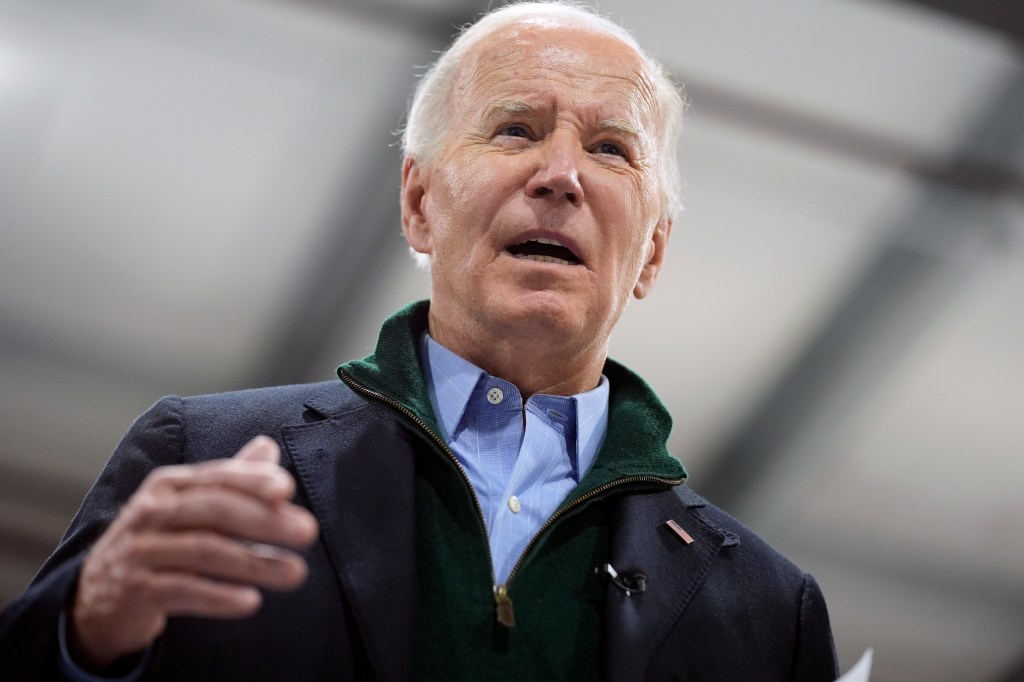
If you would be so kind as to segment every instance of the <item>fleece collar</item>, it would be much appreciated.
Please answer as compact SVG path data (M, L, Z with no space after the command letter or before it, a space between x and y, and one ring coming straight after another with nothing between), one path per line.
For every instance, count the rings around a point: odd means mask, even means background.
M607 359L603 371L610 383L608 431L595 465L574 492L584 494L608 481L626 477L647 476L679 482L687 476L682 464L668 453L666 444L673 423L668 411L643 379L619 363ZM428 324L429 301L420 301L402 309L386 320L381 329L375 351L365 358L348 362L338 367L338 374L347 384L350 380L403 405L436 434L440 433L430 401L417 349L417 341Z

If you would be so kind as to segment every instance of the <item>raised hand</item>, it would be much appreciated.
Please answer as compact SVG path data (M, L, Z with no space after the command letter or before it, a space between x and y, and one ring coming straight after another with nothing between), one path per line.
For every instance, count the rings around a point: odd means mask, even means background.
M278 465L280 450L273 440L262 435L247 443L233 458L188 465L162 467L152 471L90 551L83 564L69 624L69 644L75 661L86 668L101 669L125 655L144 649L164 630L168 617L184 615L217 618L239 618L253 614L261 605L260 587L282 590L294 589L304 582L308 566L298 554L283 548L301 549L311 545L319 532L315 518L306 510L290 502L296 486L291 476Z

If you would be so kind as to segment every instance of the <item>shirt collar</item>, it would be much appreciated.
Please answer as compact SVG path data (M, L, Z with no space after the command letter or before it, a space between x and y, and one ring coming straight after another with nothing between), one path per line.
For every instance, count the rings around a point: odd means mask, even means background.
M435 341L425 330L420 339L421 356L428 362L422 363L430 399L444 439L448 442L452 440L473 393L480 380L487 373Z
M481 382L498 381L514 393L514 402L509 399L509 409L521 409L521 397L515 387L502 379L491 377L483 370L440 344L425 331L420 338L421 357L427 359L422 364L430 399L444 439L449 443L458 430L471 398ZM550 409L561 412L570 428L565 430L567 451L575 456L574 468L578 473L577 481L590 469L603 443L608 424L609 392L609 380L602 374L598 386L591 390L568 397L537 395L527 401L528 409L534 407L537 414L551 424Z

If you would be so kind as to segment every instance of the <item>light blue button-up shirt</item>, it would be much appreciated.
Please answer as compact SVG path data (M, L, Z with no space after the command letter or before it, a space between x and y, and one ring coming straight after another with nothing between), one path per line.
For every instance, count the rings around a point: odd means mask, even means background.
M527 399L524 413L521 395L513 384L491 375L452 352L424 333L419 344L429 396L443 437L463 467L478 498L484 517L497 584L504 584L526 546L593 465L607 429L609 385L603 374L597 388L571 397L537 394Z

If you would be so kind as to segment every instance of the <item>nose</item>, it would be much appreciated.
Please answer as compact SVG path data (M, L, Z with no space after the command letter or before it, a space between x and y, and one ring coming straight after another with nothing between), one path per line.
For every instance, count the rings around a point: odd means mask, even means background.
M545 198L557 201L564 199L574 206L582 206L584 194L579 175L580 155L582 148L570 134L556 134L550 137L541 145L540 158L534 171L525 188L527 195L532 198Z

